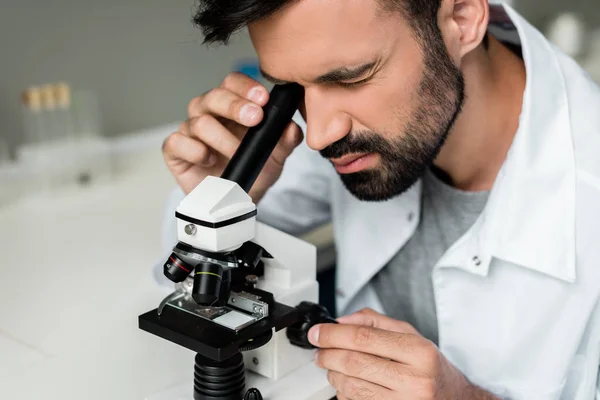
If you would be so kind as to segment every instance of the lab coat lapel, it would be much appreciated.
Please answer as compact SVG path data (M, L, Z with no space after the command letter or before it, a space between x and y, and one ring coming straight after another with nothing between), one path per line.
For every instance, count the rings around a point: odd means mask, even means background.
M565 82L556 54L541 34L508 6L503 6L518 33L527 72L527 81L519 127L505 161L496 179L484 211L470 230L444 254L437 264L440 268L451 267L482 276L488 276L490 262L495 258L563 280L572 282L575 278L575 163Z
M362 202L353 197L338 180L333 184L337 186L332 192L334 198L332 202L335 206L333 216L336 228L337 258L337 302L338 310L343 312L362 287L366 285L375 274L397 253L413 234L419 221L420 209L421 182L419 182L403 194L385 202Z
M502 200L497 202L494 212L494 235L490 231L488 236L492 242L492 254L498 258L568 281L575 280L575 163L568 102L564 78L557 57L544 37L513 10L506 7L509 15L519 31L528 75L520 126L494 189Z

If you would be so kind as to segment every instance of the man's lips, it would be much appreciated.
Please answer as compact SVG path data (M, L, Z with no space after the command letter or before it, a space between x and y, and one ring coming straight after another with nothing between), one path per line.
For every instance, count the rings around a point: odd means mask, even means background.
M334 159L330 159L331 162L337 167L343 167L348 165L360 158L366 155L364 154L349 154L342 157Z
M347 174L354 173L372 166L375 160L375 155L372 153L368 153L364 154L352 154L346 155L342 157L334 159L330 159L338 173L343 174Z

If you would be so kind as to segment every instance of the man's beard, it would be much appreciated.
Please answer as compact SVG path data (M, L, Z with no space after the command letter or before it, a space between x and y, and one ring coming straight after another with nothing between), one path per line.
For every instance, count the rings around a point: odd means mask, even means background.
M357 198L364 201L384 201L403 193L415 184L423 175L426 169L430 167L439 153L462 108L465 98L465 86L463 73L452 63L440 34L432 34L424 48L424 74L419 85L419 90L415 97L417 105L401 136L390 140L379 134L371 131L353 132L319 152L326 158L338 158L351 153L363 154L372 153L379 155L381 164L378 169L369 169L349 174L341 174L342 181L347 189Z

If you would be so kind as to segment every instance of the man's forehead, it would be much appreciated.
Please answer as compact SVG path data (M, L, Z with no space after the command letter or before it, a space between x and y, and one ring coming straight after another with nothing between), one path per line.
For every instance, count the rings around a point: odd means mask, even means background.
M286 80L296 73L302 75L294 78L310 80L330 70L343 67L356 67L377 57L381 47L385 45L386 31L389 41L389 31L385 27L390 23L380 12L379 3L375 0L299 0L290 4L279 12L249 26L250 35L260 60L262 69L270 75Z

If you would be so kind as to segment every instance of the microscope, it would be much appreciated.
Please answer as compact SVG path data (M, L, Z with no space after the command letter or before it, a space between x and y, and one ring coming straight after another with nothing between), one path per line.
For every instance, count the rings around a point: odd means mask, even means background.
M248 131L236 152L220 177L208 176L183 199L176 211L178 242L164 265L164 275L175 283L176 290L162 301L158 308L139 316L139 327L143 330L196 352L193 381L152 399L163 400L326 400L333 398L336 391L327 383L326 372L313 365L314 348L307 340L308 330L317 323L335 323L324 307L318 305L318 284L316 280L316 249L312 245L257 221L257 209L248 193L297 109L303 97L303 88L298 84L275 85L265 108L263 121Z

